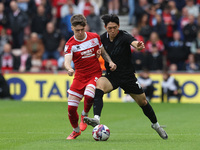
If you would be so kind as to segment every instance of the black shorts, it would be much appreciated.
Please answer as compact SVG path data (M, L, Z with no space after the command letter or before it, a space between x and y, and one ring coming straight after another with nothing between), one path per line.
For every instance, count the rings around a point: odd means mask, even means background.
M117 89L119 87L123 89L124 90L126 94L140 94L144 93L143 89L142 88L139 83L138 84L137 78L136 78L134 73L132 74L121 75L119 76L118 74L114 73L108 73L103 77L105 77L109 80L113 87L113 90Z

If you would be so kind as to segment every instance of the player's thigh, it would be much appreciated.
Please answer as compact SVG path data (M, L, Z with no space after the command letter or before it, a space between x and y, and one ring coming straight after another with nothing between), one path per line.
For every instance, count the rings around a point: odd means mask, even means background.
M86 86L85 91L88 91L92 93L95 93L96 85L99 78L101 77L101 72L100 74L94 75L89 81ZM84 95L85 95L85 94L84 93Z
M72 100L79 101L80 103L81 100L82 99L78 97L71 94L69 94L68 99L68 100Z
M139 106L145 106L147 103L146 97L144 93L140 94L132 94L131 92L130 96L136 101Z
M103 93L107 93L113 90L113 87L110 81L105 77L100 77L97 81L96 87L97 89L101 89L101 90L105 92Z

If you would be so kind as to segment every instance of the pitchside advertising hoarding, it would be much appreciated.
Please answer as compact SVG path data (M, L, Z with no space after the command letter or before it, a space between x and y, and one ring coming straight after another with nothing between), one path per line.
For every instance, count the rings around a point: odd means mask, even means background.
M66 102L67 100L68 95L67 91L69 88L73 80L73 77L71 77L66 74L5 74L5 77L10 87L10 91L12 96L17 100L28 101L61 101ZM181 100L181 102L186 103L200 103L200 93L199 89L200 85L200 74L172 74L179 82L180 85L182 90L183 96ZM162 74L151 74L150 76L153 80L155 89L154 93L154 97L151 102L161 102L160 96L161 94L161 90ZM110 93L104 95L104 101L111 102L122 102L122 100L125 95L123 90L119 88L114 91Z

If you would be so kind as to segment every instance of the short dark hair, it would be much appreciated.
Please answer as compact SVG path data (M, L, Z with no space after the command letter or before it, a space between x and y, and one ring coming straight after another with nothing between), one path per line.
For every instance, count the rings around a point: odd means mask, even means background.
M109 22L113 22L117 24L118 26L119 24L119 19L117 15L113 14L105 14L107 15L103 15L101 18L103 21L106 27Z
M74 26L80 25L84 27L85 27L87 23L87 21L85 17L81 14L75 14L77 15L73 15L70 20L70 21L73 27Z

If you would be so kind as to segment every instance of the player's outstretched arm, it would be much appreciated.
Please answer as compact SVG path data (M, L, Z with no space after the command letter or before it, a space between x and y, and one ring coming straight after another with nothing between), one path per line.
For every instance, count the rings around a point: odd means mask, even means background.
M111 59L107 52L105 50L103 46L101 49L101 55L105 61L109 63L110 70L112 71L116 70L117 66Z
M145 48L143 41L133 41L131 44L133 47L140 51L141 50Z
M74 74L74 70L71 66L72 59L72 55L65 55L65 57L64 66L67 71L68 75L71 76Z

